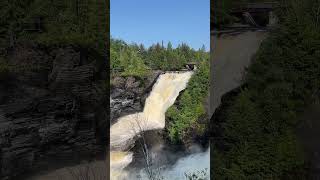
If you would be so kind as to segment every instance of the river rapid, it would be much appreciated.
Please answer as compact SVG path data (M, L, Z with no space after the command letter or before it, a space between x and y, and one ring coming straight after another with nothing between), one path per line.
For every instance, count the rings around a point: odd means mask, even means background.
M134 152L130 150L143 132L149 131L162 130L165 126L165 114L168 108L173 105L180 92L186 88L188 83L194 72L192 71L186 71L184 72L167 72L159 76L150 94L146 100L143 112L136 113L125 116L119 118L116 123L111 126L110 131L110 168L111 180L140 179L148 179L151 169L152 168L152 172L157 174L156 176L166 179L185 179L185 173L199 171L209 169L209 162L210 158L208 150L204 152L198 148L198 150L193 153L186 155L185 153L179 154L168 151L165 153L159 153L163 147L162 146L154 147L150 147L150 152L151 156L156 156L160 154L163 156L179 156L178 160L171 164L158 164L157 167L149 166L138 168L128 168L128 166L133 160L134 156ZM151 159L154 157L150 157L147 159ZM208 174L209 171L205 172Z

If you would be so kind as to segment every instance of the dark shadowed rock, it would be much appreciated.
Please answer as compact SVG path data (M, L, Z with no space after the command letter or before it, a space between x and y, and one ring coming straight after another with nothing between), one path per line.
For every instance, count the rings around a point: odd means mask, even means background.
M18 44L13 50L8 63L12 67L14 67L13 71L15 76L17 80L19 80L24 83L43 87L47 85L47 80L48 75L51 71L53 58L50 56L43 50L38 50L42 47L34 44Z
M38 45L20 44L11 52L13 52L9 57L9 63L14 69L11 73L12 79L9 84L0 84L0 179L10 179L21 176L25 173L29 171L49 170L51 168L56 168L67 163L78 163L81 159L96 158L103 155L107 141L108 96L103 88L103 84L106 80L106 76L98 78L94 75L98 73L96 66L101 59L94 58L84 63L79 61L81 52L76 48L69 46L62 48L55 48L47 49Z
M162 71L154 71L149 75L142 79L129 76L130 77L125 77L119 76L113 77L111 81L111 92L110 96L111 100L110 102L111 110L111 117L110 119L113 124L117 118L130 114L143 111L144 104L146 99L151 91L154 84L157 80L159 75L163 73Z

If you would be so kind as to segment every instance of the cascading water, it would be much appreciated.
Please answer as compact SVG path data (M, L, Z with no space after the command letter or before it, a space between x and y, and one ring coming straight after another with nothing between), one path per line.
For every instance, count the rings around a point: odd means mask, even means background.
M193 73L191 70L187 72L168 72L164 74L160 75L151 92L149 96L146 100L145 105L143 112L133 114L119 118L117 122L111 126L110 133L110 168L111 180L115 180L126 179L126 174L123 170L127 165L131 163L133 154L134 153L125 151L132 145L139 134L143 131L162 129L165 127L165 113L169 107L173 105L180 92L186 88L187 84Z
M161 173L159 179L170 180L176 180L189 179L185 176L189 174L189 177L195 173L196 173L197 179L199 179L208 180L210 176L210 172L209 168L210 164L210 148L209 148L204 152L202 152L194 153L188 156L179 159L174 165L164 169L160 171ZM149 179L147 174L146 173L145 169L143 169L138 172L133 172L130 174L131 180L147 180Z

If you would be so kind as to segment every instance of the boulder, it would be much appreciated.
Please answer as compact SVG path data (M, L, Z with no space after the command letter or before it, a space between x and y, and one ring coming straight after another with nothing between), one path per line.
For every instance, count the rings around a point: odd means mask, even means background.
M112 79L112 84L113 88L117 89L124 88L124 87L126 83L126 82L125 78L118 76Z

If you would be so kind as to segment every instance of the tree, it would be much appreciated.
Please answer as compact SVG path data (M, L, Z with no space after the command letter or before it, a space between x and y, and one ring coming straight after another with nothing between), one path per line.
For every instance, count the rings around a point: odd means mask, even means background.
M111 53L111 67L125 69L129 72L129 68L131 73L125 73L127 75L134 72L142 71L149 68L154 69L158 69L166 71L173 70L178 70L184 68L185 63L192 60L201 61L205 61L209 59L209 53L205 51L204 45L200 50L196 51L184 43L180 45L176 48L173 48L171 42L168 42L167 46L163 47L158 43L154 44L147 49L141 44L140 45L134 44L128 44L121 40L111 38L110 52ZM137 64L141 64L142 68L138 68ZM133 73L137 75L140 73Z
M167 51L172 51L173 47L172 49L172 45L170 41L169 41L167 45Z
M21 26L23 23L24 18L27 16L27 11L28 7L32 2L32 0L21 1L19 0L5 0L0 2L0 37L2 40L3 46L12 47L13 47L17 38L22 31L22 27ZM8 44L5 42L9 42Z
M126 48L124 51L122 56L121 57L120 62L121 64L124 69L123 75L130 76L143 76L147 74L147 67L144 63L141 57L138 53L138 52L131 48Z

